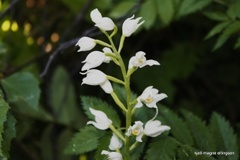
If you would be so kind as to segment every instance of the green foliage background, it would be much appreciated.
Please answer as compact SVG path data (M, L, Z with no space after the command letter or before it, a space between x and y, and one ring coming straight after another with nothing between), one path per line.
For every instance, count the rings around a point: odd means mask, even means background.
M82 76L79 72L87 53L77 53L76 41L83 35L100 39L104 37L94 26L89 17L90 11L95 8L99 9L103 15L111 17L117 23L121 32L121 25L124 20L134 14L141 17L145 22L136 34L127 39L123 51L123 56L127 64L129 58L140 50L147 52L147 58L157 60L161 63L161 67L143 68L135 73L132 78L132 89L135 96L141 93L144 88L151 85L168 95L167 99L161 102L158 118L165 124L171 126L171 131L167 134L156 138L148 139L143 143L149 147L138 146L130 160L139 159L154 160L191 159L196 160L200 159L235 160L239 158L240 113L239 109L240 103L240 60L239 50L240 46L240 0L113 0L12 0L0 0L0 155L0 159L58 160L93 159L105 159L100 154L102 150L107 148L111 134L107 131L101 132L90 126L85 126L87 121L93 118L88 111L88 106L105 111L114 121L116 126L121 126L122 116L118 115L113 102L109 96L104 94L100 87L81 85ZM234 156L217 155L213 156L196 156L195 153L200 151L223 151L235 152ZM120 76L113 64L104 65L99 68L110 75ZM145 121L151 116L151 112L147 114L144 109L137 112L135 118ZM118 86L113 87L123 102L125 97L122 89ZM56 33L60 36L56 41L51 37ZM17 30L13 29L14 23L18 24ZM6 30L6 21L10 23Z

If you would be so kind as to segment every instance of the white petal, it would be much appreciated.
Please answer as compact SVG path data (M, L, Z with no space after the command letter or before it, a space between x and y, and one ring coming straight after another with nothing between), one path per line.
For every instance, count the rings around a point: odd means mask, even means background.
M141 142L142 142L142 138L143 134L142 132L136 137L136 141Z
M109 128L110 127L103 124L97 123L93 121L89 121L88 120L87 125L91 124L95 126L97 128L101 130L105 130Z
M107 129L112 123L112 122L107 116L104 112L90 108L89 107L90 112L95 116L95 121L96 122L92 121L87 122L87 124L91 124L95 126L97 128L103 130Z
M88 51L94 48L96 44L95 40L91 38L87 37L83 37L79 39L76 45L77 46L78 46L81 48L77 51L79 52L84 51Z
M151 120L147 122L144 129L144 134L151 137L155 137L159 135L165 131L170 130L170 127L165 125L161 125L161 122L157 120L151 121L153 120Z
M141 68L147 65L151 66L156 65L160 65L160 63L154 60L148 60L143 64L145 65L139 66Z
M104 150L100 153L103 155L107 155L108 156L108 160L122 160L122 157L121 153L115 152L111 152Z
M113 92L113 89L111 84L109 80L108 80L104 81L104 82L100 84L100 86L105 92L109 94Z
M99 51L94 51L90 53L83 62L84 63L85 63L82 68L82 71L91 69L97 67L101 65L105 59L105 57L104 53L103 53Z
M102 16L98 9L97 8L93 10L92 10L90 14L90 16L93 22L96 23L102 19Z
M114 133L110 141L109 149L113 150L120 149L122 146L122 142Z
M131 57L129 61L128 69L132 68L135 60L136 58L135 57Z
M91 70L90 69L87 73L87 75L84 79L83 77L82 84L95 85L99 85L103 83L107 80L106 75L102 72L98 70L94 69Z
M113 21L109 18L108 17L104 17L99 21L97 22L95 26L100 27L98 28L102 29L106 31L110 31L114 29L115 25Z
M135 104L135 108L140 108L144 105L143 104L138 97L137 101L138 101L136 105Z
M132 32L133 34L141 24L145 22L143 20L142 22L138 24L138 23L141 18L142 17L140 17L136 19L132 19L134 18L134 14L132 17L126 19L123 24L122 29L123 34L122 32L122 34L126 37L127 37L131 36Z
M163 93L159 94L157 94L155 98L155 101L158 102L165 98L167 98L167 95Z

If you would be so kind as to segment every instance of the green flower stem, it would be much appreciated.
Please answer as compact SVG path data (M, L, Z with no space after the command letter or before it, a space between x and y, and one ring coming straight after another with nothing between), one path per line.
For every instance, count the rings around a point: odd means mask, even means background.
M131 151L135 148L137 147L138 143L138 141L137 141L130 147L130 151Z
M132 111L132 116L134 114L137 108L135 106Z
M117 26L115 26L113 31L111 35L110 36L111 38L116 34L118 30Z
M119 48L118 49L118 53L121 53L121 51L123 47L125 39L125 37L126 36L122 35L120 41Z
M114 134L118 136L121 140L123 140L124 143L125 141L125 139L121 133L112 125L109 126L109 127L113 132Z
M133 72L136 71L137 68L135 67L133 67L129 69L127 73L127 77L130 77Z
M114 43L113 42L112 38L106 31L102 31L107 37L108 38L111 45L111 47L116 56L117 60L118 60L119 64L122 74L125 83L124 88L125 86L127 105L127 110L120 102L118 98L114 92L111 93L112 96L115 101L126 113L126 129L127 129L131 126L132 120L132 115L131 98L130 82L130 78L131 72L129 72L128 76L127 73L126 68L120 53L124 43L125 38L123 35L121 38L118 50L116 48ZM125 142L125 150L124 159L129 160L130 158L130 138L127 136L126 135Z
M107 79L120 84L124 85L125 83L123 81L112 76L107 75Z
M128 111L123 104L119 99L117 95L116 95L114 91L110 93L112 94L111 95L115 102L124 112L128 112Z
M111 48L112 46L109 44L100 40L95 39L97 40L95 40L96 43L101 45L104 46Z

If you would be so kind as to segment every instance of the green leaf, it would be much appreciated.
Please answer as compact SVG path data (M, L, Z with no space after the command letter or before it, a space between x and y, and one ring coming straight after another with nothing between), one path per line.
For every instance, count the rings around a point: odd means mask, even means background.
M155 0L155 3L157 4L155 4L157 8L159 18L160 18L164 25L168 25L173 19L174 15L174 4L172 0Z
M209 0L199 0L201 1L197 0L182 0L179 6L177 15L179 17L187 15L193 13L202 9L208 5L213 1Z
M234 49L240 48L240 36L237 40L237 42L235 44Z
M79 110L80 106L77 104L76 95L73 85L69 76L65 69L61 67L59 67L55 70L51 83L50 93L51 97L51 103L53 107L54 115L54 117L58 122L72 126L77 127L85 126L86 122L86 118L84 114Z
M10 107L9 108L8 102L7 104L0 93L0 156L4 156L3 153L3 149L2 151L3 145L2 143L3 139L4 127L4 123L7 119L7 113Z
M16 120L13 115L9 114L8 113L7 120L4 125L5 126L4 129L3 137L2 146L2 151L4 156L5 154L5 157L9 157L9 153L11 145L11 143L12 139L16 137L16 130L15 126L16 124Z
M217 143L217 151L221 152L228 152L233 154L228 156L224 155L219 155L217 156L219 160L238 160L239 158L239 152L238 150L239 144L237 144L237 138L235 134L234 133L233 129L230 125L228 121L220 115L216 113L213 113L211 117L210 124L209 126L211 130L214 137L213 137Z
M231 23L223 32L219 37L215 45L214 46L213 50L215 50L221 47L230 37L231 36L236 33L240 31L240 22L238 21L234 21L236 22Z
M240 1L238 0L236 0L232 2L229 7L227 11L227 15L232 19L235 20L236 18L240 18L240 6L239 8L240 4Z
M99 140L99 139L102 135L102 132L96 129L95 127L91 126L87 126L80 130L80 132L75 134L66 148L64 152L67 154L80 154L88 152L93 150L97 148Z
M229 19L230 18L226 15L227 14L223 12L213 11L211 12L205 12L204 15L213 20L218 21L228 21Z
M165 123L171 127L170 133L179 141L183 143L184 144L193 145L193 138L186 124L183 120L182 118L181 118L176 114L170 110L165 107L161 106L159 109L160 115L160 119L162 119Z
M94 156L95 158L93 159L98 160L104 160L102 159L106 158L106 156L101 154L102 151L104 150L108 150L109 148L110 140L112 136L112 132L105 132L105 135L99 140L99 144L97 148L96 154Z
M131 158L129 159L133 160L137 160L141 159L143 151L144 151L144 148L146 144L146 141L142 141L144 142L139 143L135 149L134 147L134 151L133 149L131 153Z
M132 2L126 1L127 2L122 2L117 5L113 8L112 9L112 10L109 15L111 18L119 18L125 16L130 10L132 8L136 5L136 2Z
M40 92L38 80L30 73L26 72L22 72L20 73L16 73L12 75L11 76L1 80L1 82L5 91L7 95L8 102L12 103L16 103L23 102L30 106L32 108L36 110L38 109L38 105L40 96Z
M120 123L121 123L119 116L119 114L108 104L100 99L92 97L90 97L82 96L81 98L83 107L86 113L89 118L94 120L94 117L89 110L90 107L97 110L103 111L108 117L110 119L113 121L113 125L116 127L120 127Z
M142 16L145 21L143 24L143 27L147 29L149 29L153 26L155 21L157 17L157 12L154 1L153 0L149 0L145 2L140 9L140 13L139 15L141 18Z
M158 138L154 138L154 140L150 143L149 148L147 151L147 153L144 159L149 160L155 160L159 159L168 160L175 159L176 150L177 148L177 144L172 138L164 136L159 136Z
M227 22L223 22L218 24L213 28L211 29L205 38L206 39L207 39L214 36L219 33L223 31L224 29L225 28L232 22L228 21Z
M206 125L204 121L203 121L198 117L189 112L185 111L182 112L186 120L188 126L193 136L195 143L195 147L200 150L204 151L215 152L216 150L215 142L211 133L209 129Z

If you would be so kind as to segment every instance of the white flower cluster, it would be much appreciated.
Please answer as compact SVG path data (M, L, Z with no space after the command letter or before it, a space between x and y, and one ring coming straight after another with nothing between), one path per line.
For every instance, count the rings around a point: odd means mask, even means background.
M125 84L125 82L111 76L109 76L97 69L93 69L99 66L103 63L108 63L112 61L118 65L123 65L119 60L118 54L120 56L121 47L117 50L112 43L109 44L102 41L98 40L88 37L83 37L79 39L76 45L80 47L78 52L91 50L98 44L102 45L103 47L102 51L93 51L89 53L89 54L83 62L84 64L81 70L86 72L84 73L80 73L87 76L82 80L82 84L93 85L93 86L98 85L108 94L111 94L116 103L120 106L123 111L128 112L128 108L124 106L116 96L112 86L110 80L119 83ZM148 86L143 92L134 102L135 102L130 114L133 114L136 109L141 108L144 104L149 108L153 108L157 110L155 116L144 125L141 121L135 121L134 125L133 125L126 129L125 137L128 137L132 135L136 137L136 142L142 142L142 138L144 135L152 137L155 137L166 131L170 130L170 126L162 125L160 121L155 119L158 113L157 102L158 102L167 97L167 95L163 93L158 93L159 91L152 86ZM102 154L107 156L109 160L123 160L120 150L123 144L122 141L125 142L125 138L122 133L115 129L112 124L112 120L108 118L104 112L90 108L90 112L94 115L96 121L90 121L86 124L92 124L97 128L101 130L105 130L110 128L114 133L110 141L109 150L110 148L111 152L103 149ZM90 16L96 27L98 27L103 33L107 33L107 31L113 31L112 35L117 31L117 27L111 19L107 17L103 17L97 8L90 12ZM147 60L143 51L139 51L134 56L130 58L127 71L125 76L129 76L137 69L146 66L160 65L157 61L153 60ZM128 18L123 22L122 29L122 36L121 41L119 46L123 45L124 38L132 35L144 21L140 22L141 17L134 19L134 14L132 17ZM107 35L108 37L112 37Z

